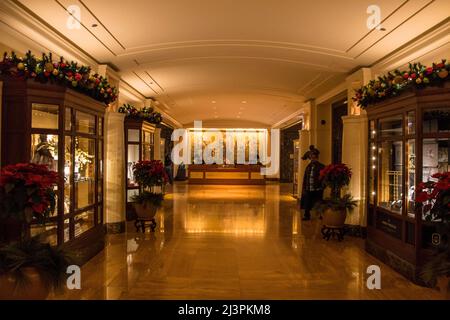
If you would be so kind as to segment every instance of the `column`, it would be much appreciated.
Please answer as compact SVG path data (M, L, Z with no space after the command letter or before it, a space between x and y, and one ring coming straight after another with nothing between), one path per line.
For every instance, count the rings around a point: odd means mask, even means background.
M304 174L307 165L308 165L309 161L303 160L301 158L304 154L305 152L309 150L309 147L311 143L310 139L311 139L309 130L299 130L299 149L298 176L298 196L300 200L302 193L302 189Z
M126 219L125 212L125 159L124 122L125 114L110 111L105 114L105 200L105 220L108 233L120 233L125 231L125 223Z
M346 223L347 224L359 227L365 227L367 223L367 202L366 195L367 173L368 141L368 122L366 112L360 109L352 99L354 95L354 90L370 82L371 70L367 68L361 68L351 75L346 79L348 96L348 116L343 117L343 125L342 162L348 165L352 170L352 178L347 190L354 198L358 202L358 206L347 216Z
M162 157L164 157L164 155L161 155L161 150L160 146L161 142L161 128L156 127L158 128L155 129L154 138L154 160L161 160L163 161Z
M108 233L120 233L125 232L126 219L125 196L125 152L124 129L124 119L125 115L117 112L118 106L118 98L114 103L110 104L105 115L105 151L105 166L104 170L105 178L105 193L104 197L105 219L106 228ZM118 89L120 85L120 79L115 71L106 65L99 65L97 70L100 75L107 77L109 82Z
M343 140L342 161L352 169L352 177L348 187L348 191L354 198L358 202L358 206L347 217L346 223L351 225L366 226L366 200L367 166L368 124L367 117L364 113L360 115L352 115L343 117Z

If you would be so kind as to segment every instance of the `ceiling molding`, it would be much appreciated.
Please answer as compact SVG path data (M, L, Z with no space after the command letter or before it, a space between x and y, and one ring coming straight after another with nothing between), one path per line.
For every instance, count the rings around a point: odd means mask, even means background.
M85 4L83 0L78 0L82 5L91 15L103 28L116 42L123 50L126 50L125 46L120 42L117 38L103 23L98 17L98 16L94 14L92 10Z
M15 32L21 32L28 43L32 43L33 48L37 44L39 44L43 47L49 48L52 52L69 60L73 60L83 64L89 65L94 68L100 63L97 60L52 27L35 14L16 0L2 0L2 4L0 7L0 20L9 25L14 25Z
M366 38L380 26L385 22L393 15L397 12L405 5L410 1L408 0L406 0L402 3L389 14L381 21L380 22L378 25L371 29L362 37L346 50L344 51L347 53L349 52L361 42Z
M277 49L297 51L336 57L348 60L352 60L354 59L343 51L330 48L321 47L298 43L281 42L260 40L257 39L253 40L243 40L237 39L233 40L227 39L216 39L212 40L206 40L184 41L161 43L137 47L130 47L124 52L118 55L119 57L123 57L131 55L143 54L157 51L185 49L192 48L223 47L252 47L260 49L263 48L273 48Z
M183 128L183 125L178 121L166 112L162 111L157 107L156 106L155 110L161 113L161 114L163 118L166 123L170 124L171 127L176 128Z
M88 33L94 38L106 49L114 56L117 56L117 54L110 48L98 37L87 27L85 25L82 21L78 20L77 17L72 14L60 1L56 0L54 0L62 10L64 10L66 13L67 14L77 21Z
M347 84L345 80L344 81L330 90L328 90L321 95L316 98L315 99L316 105L320 104L325 103L330 100L337 96L339 96L342 92L347 90Z
M406 63L416 60L424 49L427 51L434 50L446 44L450 41L450 17L449 17L431 29L426 31L417 37L413 39L393 52L387 55L375 62L369 67L380 72L390 71L403 65Z
M288 102L298 102L302 103L305 99L304 97L288 89L284 89L277 87L265 87L254 85L240 85L238 86L234 85L230 86L220 85L220 92L224 93L228 93L230 92L235 93L256 94L264 96L277 98L284 99ZM186 91L192 95L196 95L196 93L201 93L205 89L213 89L211 95L215 95L218 88L216 85L212 86L207 86L204 84L191 84L186 86L178 87L172 87L168 88L173 91L173 90L179 88L183 88L183 91L179 91L172 94L175 96ZM158 99L165 97L163 96L158 96Z
M308 86L303 87L301 92L298 92L303 96L307 96L307 94L313 91L318 88L319 88L325 83L337 75L335 74L331 74L323 77L324 78L320 80L320 76L321 77L323 76L322 72L318 77L315 77L313 81L309 82L308 85ZM314 84L311 86L309 85ZM316 81L319 80L321 81ZM304 90L307 89L306 91Z
M386 38L394 32L400 27L413 18L433 3L436 1L432 0L428 2L418 10L405 19L388 32L374 42L354 57L354 59L357 59L379 43L384 39Z
M299 119L307 112L303 107L288 116L282 119L271 126L271 128L283 128L290 125L292 123L299 121Z
M257 128L268 129L272 127L268 124L249 120L241 119L235 119L225 118L223 119L205 119L201 120L202 122L202 128L215 128L219 129L226 128ZM183 125L184 128L194 128L194 122L192 121Z
M312 63L309 63L305 61L299 60L286 59L274 57L248 56L232 55L219 55L215 56L204 56L188 57L178 58L159 60L153 60L152 62L148 62L140 63L139 66L145 69L147 67L154 67L160 65L170 64L174 62L193 61L207 60L230 59L239 59L258 60L278 62L300 65L310 67L319 70L339 72L347 72L347 69L339 67L328 65Z

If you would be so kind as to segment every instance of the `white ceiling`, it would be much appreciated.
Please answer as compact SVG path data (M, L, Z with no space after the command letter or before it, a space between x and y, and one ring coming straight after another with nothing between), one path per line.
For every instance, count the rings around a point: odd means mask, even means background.
M172 0L168 1L128 0L15 0L34 13L101 63L110 63L119 69L122 79L146 97L154 97L163 103L166 112L183 124L198 120L233 120L239 128L239 121L250 121L264 125L271 125L295 112L306 99L316 97L343 81L348 73L359 66L368 66L447 18L450 11L450 0L314 0ZM387 31L369 30L366 25L368 6L375 3L381 8L382 25ZM65 8L74 4L81 8L81 29L67 29L67 21L69 15Z

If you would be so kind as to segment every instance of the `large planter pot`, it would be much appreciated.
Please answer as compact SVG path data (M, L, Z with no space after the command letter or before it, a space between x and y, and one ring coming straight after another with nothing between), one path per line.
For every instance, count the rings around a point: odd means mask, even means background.
M148 202L141 203L143 204L135 203L133 204L135 209L136 215L135 225L137 233L140 230L145 233L146 226L146 222L150 222L150 227L152 232L154 232L156 228L157 224L155 218L154 218L156 214L158 207L153 204L154 203Z
M330 228L343 228L346 218L347 213L345 209L337 210L331 209L329 208L325 210L323 217L323 225Z
M35 268L31 267L27 267L22 270L25 275L27 279L27 283L22 287L16 285L16 279L12 274L8 273L0 275L0 300L42 300L46 299L49 294L50 289L46 286L39 273Z
M136 212L137 218L141 220L149 220L153 219L156 214L158 207L153 204L154 203L148 202L141 203L143 204L135 203L133 204Z

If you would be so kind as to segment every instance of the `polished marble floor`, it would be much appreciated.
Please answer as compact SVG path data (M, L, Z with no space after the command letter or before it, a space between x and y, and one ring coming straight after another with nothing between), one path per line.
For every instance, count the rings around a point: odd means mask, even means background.
M273 183L265 186L192 186L177 183L167 196L164 207L158 214L158 227L156 233L136 234L133 225L129 224L127 234L109 235L106 249L82 267L82 290L65 291L51 298L88 299L432 299L441 297L434 290L416 286L364 251L362 238L346 237L343 242L321 240L319 221L301 221L296 202L290 195L290 185ZM382 290L370 290L366 288L366 267L373 264L380 265Z

